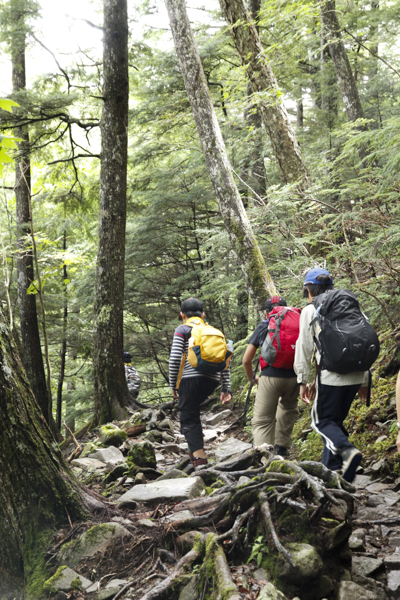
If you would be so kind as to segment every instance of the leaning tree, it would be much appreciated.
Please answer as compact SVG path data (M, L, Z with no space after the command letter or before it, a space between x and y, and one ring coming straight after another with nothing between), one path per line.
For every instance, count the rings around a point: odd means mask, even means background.
M0 311L0 535L0 599L38 598L37 590L43 583L45 577L44 564L41 557L55 529L71 518L75 519L83 515L83 496L48 427L33 394L9 330Z

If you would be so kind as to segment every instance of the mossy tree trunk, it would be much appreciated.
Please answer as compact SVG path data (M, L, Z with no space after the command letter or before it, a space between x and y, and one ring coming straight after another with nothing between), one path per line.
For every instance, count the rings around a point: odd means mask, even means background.
M23 363L33 391L37 401L47 422L50 423L51 416L49 410L49 404L39 331L36 302L36 294L27 294L28 290L35 278L34 271L34 264L31 239L30 212L31 174L29 133L27 127L19 127L14 129L15 136L21 140L18 144L18 152L15 163L16 226L18 254L17 259L19 316L23 351ZM26 44L26 24L27 8L25 0L12 0L9 7L10 15L10 34L12 65L12 79L14 98L18 99L18 93L26 91L26 83L25 48Z
M246 69L250 88L254 96L254 102L260 109L262 120L271 142L272 147L280 169L282 178L285 183L298 183L300 193L309 186L308 174L300 148L286 110L281 99L281 94L274 74L270 65L266 59L263 47L258 34L256 25L252 21L246 8L244 0L220 0L221 9L230 27L230 32L242 62ZM268 99L264 100L267 94Z
M171 28L183 78L202 147L209 175L212 182L226 230L241 267L248 292L256 308L261 311L263 304L268 293L275 293L275 286L267 270L233 177L225 146L209 92L204 73L189 22L184 0L166 0Z
M123 310L126 213L127 156L128 97L129 93L127 0L104 0L104 39L103 62L104 73L103 92L103 108L101 124L102 141L99 216L99 233L96 281L94 327L94 377L96 422L105 423L122 417L129 402L129 393L126 385L123 358Z
M81 515L80 497L77 486L45 422L35 399L3 316L0 311L0 534L0 598L38 598L45 578L43 551L48 544L55 529L67 521L67 512L73 520Z

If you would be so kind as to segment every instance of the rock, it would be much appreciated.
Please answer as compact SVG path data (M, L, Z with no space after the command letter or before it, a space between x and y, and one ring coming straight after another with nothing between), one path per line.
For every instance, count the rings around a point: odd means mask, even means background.
M206 429L204 429L203 434L204 441L207 442L212 441L217 438L218 434L217 434L216 430Z
M330 596L334 591L335 587L331 579L326 575L322 575L319 579L316 587L318 591L318 597L323 597Z
M347 510L347 504L344 500L340 499L337 499L338 503L338 505L331 505L331 506L329 510L335 518L341 521L344 521L346 516Z
M259 596L258 595L258 600L287 600L287 597L275 587L272 583L268 582L261 590Z
M155 480L158 481L172 479L187 478L188 476L187 474L182 471L179 470L174 468L167 472L157 479Z
M128 437L125 431L121 429L112 423L108 423L108 424L101 426L98 434L100 442L105 446L109 446L111 445L116 446L120 446Z
M225 442L218 446L215 451L215 455L217 462L221 462L235 455L243 453L247 450L251 449L252 445L248 443L238 440L232 437Z
M400 588L400 570L395 570L397 571L389 571L388 574L388 579L387 584L389 589L393 591L398 591Z
M387 536L392 530L391 528L384 526L386 525L381 525L381 534L382 538L388 537Z
M353 574L353 582L360 586L366 591L372 593L377 600L389 600L387 590L390 594L390 591L386 586L372 578L356 574Z
M148 432L143 436L147 441L155 443L156 442L161 442L162 440L162 432L161 432L157 430L153 430Z
M357 519L362 521L377 520L396 517L400 516L400 508L395 506L391 507L385 504L382 504L375 507L360 506L357 511Z
M290 543L285 545L286 548L290 553L297 567L293 567L282 558L281 554L278 559L280 566L279 577L283 580L289 580L295 584L303 584L319 576L323 567L323 563L315 548L309 544L295 543Z
M89 456L91 454L99 450L99 446L92 442L89 442L85 444L83 449L80 455L80 458L85 458Z
M353 556L352 561L352 572L367 577L371 575L380 568L383 564L383 559L379 558L374 558L367 556Z
M380 482L376 482L367 486L366 489L369 492L376 493L374 492L379 492L383 490L387 490L390 487L389 484L385 484Z
M172 443L168 443L163 445L162 450L165 452L171 453L180 454L182 449L180 448L178 444Z
M71 464L80 468L84 470L106 470L106 464L98 460L91 458L79 458L71 461Z
M351 581L341 581L339 585L338 600L377 600L377 596L373 593L369 591L357 584Z
M129 519L117 516L113 516L111 520L119 523L125 525L131 525L134 523Z
M98 592L100 586L100 582L94 582L90 587L85 590L87 594L89 594L93 593Z
M54 575L44 583L44 591L50 592L56 590L66 592L73 590L85 590L91 586L92 582L77 573L70 568L64 565L59 567Z
M238 485L242 485L247 483L251 481L251 479L250 478L245 476L241 476L238 481Z
M109 598L113 598L120 590L122 586L116 586L112 587L107 587L100 591L97 596L97 600L108 600Z
M156 453L155 456L157 464L159 462L165 462L165 458L163 454L159 453Z
M400 569L400 554L395 553L395 554L388 555L384 557L384 562L385 566L389 569L393 569L397 568Z
M110 581L109 581L105 587L105 589L114 587L118 587L121 588L128 583L128 580L124 579L114 579Z
M130 506L132 502L142 502L146 503L161 502L179 502L191 498L199 497L205 488L203 481L200 477L158 481L152 482L144 485L136 486L121 496L115 503L119 506Z
M389 539L389 546L394 548L399 547L400 547L400 536L391 536Z
M128 453L128 464L135 463L133 464L142 467L149 467L155 469L157 464L155 450L153 444L148 441L143 442L138 442L132 445L132 446Z
M170 429L172 431L174 431L174 425L172 420L170 419L165 419L158 423L158 427Z
M353 532L349 539L349 546L351 550L362 552L365 552L366 547L365 546L365 531L362 529L358 529L354 531Z
M124 456L120 450L114 446L110 446L107 448L101 449L89 455L89 457L100 461L104 463L108 466L112 468L124 462L125 460Z
M150 528L158 527L156 523L155 523L149 519L139 519L137 522L138 525L144 526Z
M268 577L266 572L263 568L259 568L253 572L252 577L256 580L263 580L267 581Z
M205 419L205 421L206 425L210 426L216 425L225 419L232 415L232 411L228 409L225 410L209 417Z
M370 466L370 470L375 474L376 474L382 470L383 470L386 465L386 460L384 459L380 459L380 460Z
M357 489L365 489L365 488L371 481L371 477L366 475L356 475L355 479L353 480L352 485Z
M162 524L163 523L169 523L182 520L184 519L191 518L194 516L192 512L188 510L183 510L185 511L180 511L167 516L161 519Z
M145 476L144 473L140 472L138 473L137 473L134 480L134 484L137 485L146 484L147 481Z
M201 539L202 533L198 531L189 531L177 537L175 541L177 545L182 551L185 554L190 551L194 547L195 539L198 535Z
M194 575L191 579L187 585L182 589L178 600L198 600L199 596L198 585L199 585L198 576Z
M117 523L105 523L100 525L96 525L83 534L78 540L75 539L63 545L57 556L57 560L59 564L65 564L73 568L77 565L82 558L90 557L99 551L104 552L111 543L117 539L129 538L133 535L124 527Z
M145 409L141 411L139 411L134 413L129 420L130 424L133 425L137 424L146 423L151 420L152 413L152 409Z

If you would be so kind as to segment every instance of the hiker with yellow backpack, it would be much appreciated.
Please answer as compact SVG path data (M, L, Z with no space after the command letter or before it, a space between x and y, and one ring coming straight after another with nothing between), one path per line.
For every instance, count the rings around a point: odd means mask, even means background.
M210 396L222 382L222 389L220 399L223 404L231 400L230 383L230 373L229 364L233 351L231 343L227 344L223 333L205 322L202 302L196 298L190 298L181 303L181 310L179 317L184 322L175 329L169 363L169 384L174 398L179 399L178 408L180 416L181 432L185 437L188 444L189 453L194 467L207 464L200 415L200 406L204 400Z

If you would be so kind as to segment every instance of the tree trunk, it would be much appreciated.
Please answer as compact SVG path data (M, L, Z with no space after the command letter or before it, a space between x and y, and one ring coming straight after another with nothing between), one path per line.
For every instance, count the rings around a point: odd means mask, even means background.
M15 164L15 185L16 207L17 240L18 256L17 261L19 314L21 334L23 349L23 363L33 392L48 424L52 417L49 413L48 398L38 324L36 301L36 294L27 294L28 289L35 278L31 239L30 214L31 175L29 134L27 128L15 128L14 135L22 140L18 143L18 154ZM13 0L10 14L12 22L11 47L12 61L12 77L13 91L17 93L26 88L25 50L26 38L24 3Z
M66 263L63 267L64 304L63 315L63 335L60 353L61 362L57 390L57 404L56 423L59 431L61 431L62 417L62 395L65 372L67 345L67 335L68 313L68 301L66 281L68 276ZM67 244L66 241L66 231L64 228L63 243L63 250L66 251Z
M322 5L322 13L329 50L334 65L337 81L349 121L354 121L365 116L363 111L357 87L348 57L346 50L343 43L335 6L335 0L326 0Z
M268 293L275 293L275 286L267 270L235 183L222 136L212 103L198 52L195 43L186 11L184 0L166 0L172 32L183 78L201 143L209 175L212 182L226 230L241 267L248 291L256 308L261 310Z
M128 45L127 0L104 0L104 39L103 62L104 73L103 94L103 108L101 126L102 141L99 216L99 233L95 299L94 332L94 364L95 418L98 423L104 423L122 417L129 402L129 395L125 379L123 359L123 310L126 214L127 142L129 82L128 75Z
M24 598L37 598L40 594L40 584L44 583L45 574L44 563L40 558L56 528L62 525L67 519L67 510L72 520L80 516L80 503L78 491L71 474L41 415L8 329L0 311L0 427L1 431L0 442L0 598Z
M245 65L252 93L260 95L254 99L260 109L263 123L268 133L274 153L279 165L283 181L289 183L299 182L299 192L309 185L307 171L300 148L286 110L282 102L276 79L271 67L265 58L264 51L256 27L251 21L245 5L244 0L220 0L220 5L223 13L230 26L230 31L243 65ZM266 91L270 97L265 101Z

